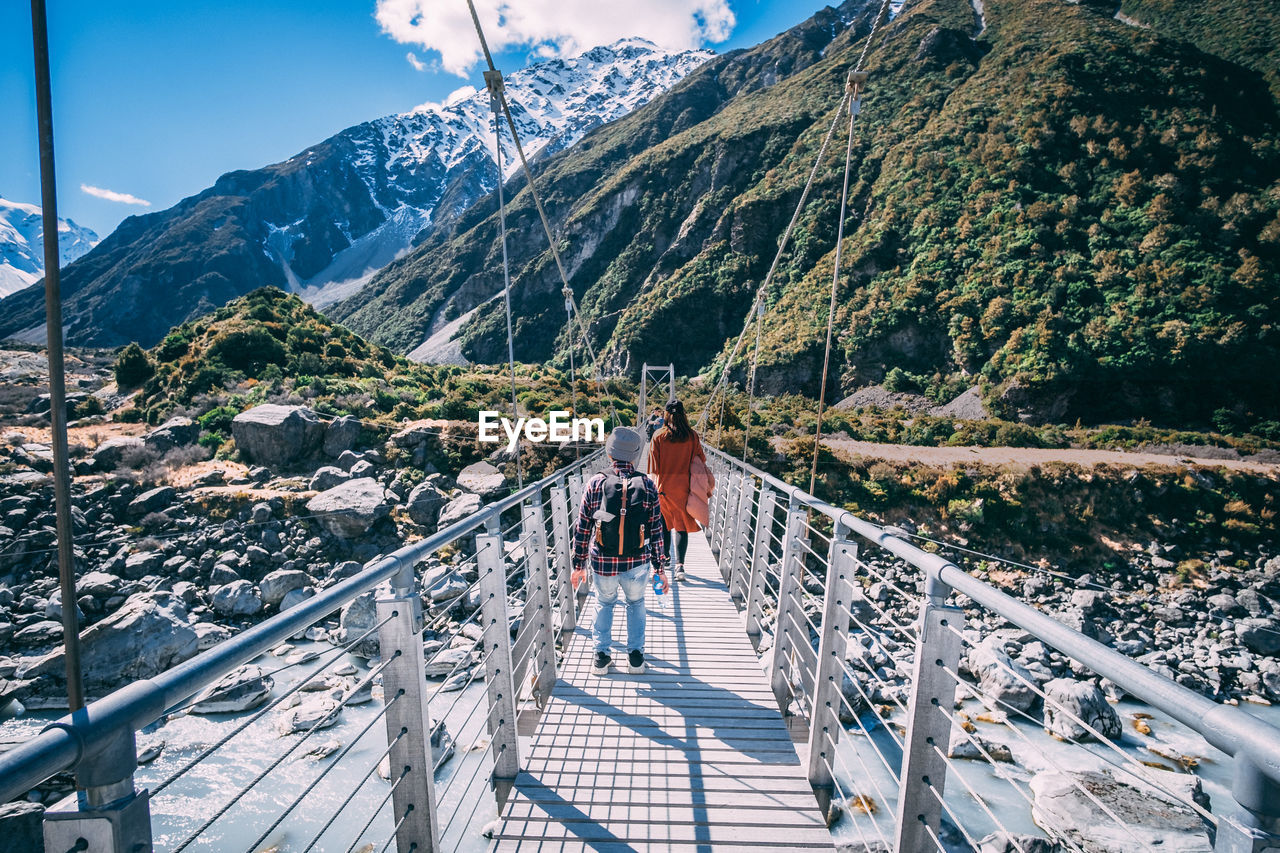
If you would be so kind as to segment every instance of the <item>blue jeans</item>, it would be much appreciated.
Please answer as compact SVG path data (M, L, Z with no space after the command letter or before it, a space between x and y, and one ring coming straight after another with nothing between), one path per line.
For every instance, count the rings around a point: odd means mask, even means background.
M645 629L646 615L645 596L649 581L651 569L647 562L619 575L608 576L594 573L593 581L596 600L596 612L593 627L593 638L596 652L608 652L612 643L612 628L614 608L617 603L620 588L625 598L627 629L627 651L643 650L645 641Z

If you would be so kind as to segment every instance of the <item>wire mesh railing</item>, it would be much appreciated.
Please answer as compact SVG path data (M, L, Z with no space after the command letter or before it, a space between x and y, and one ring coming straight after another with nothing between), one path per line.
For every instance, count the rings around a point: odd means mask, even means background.
M561 635L576 625L579 597L569 586L572 526L569 511L579 500L585 478L604 462L599 451L418 542L372 561L359 573L151 680L133 683L70 715L0 757L0 794L6 802L59 772L74 771L79 794L51 808L44 816L46 850L109 850L259 850L285 843L290 849L436 851L474 845L477 814L496 815L520 766L519 725L536 717L555 684ZM138 732L185 723L199 731L201 747L168 749L163 758L139 770ZM320 626L306 650L289 642ZM382 704L355 712L354 707L379 698ZM289 654L282 665L273 665L272 652ZM208 724L204 712L231 714ZM354 608L363 608L362 618L345 618Z
M809 777L841 841L853 850L1001 850L1280 850L1280 730L1236 707L1215 703L963 571L949 561L714 449L707 449L717 481L708 536L725 581L740 605L792 734L808 740Z

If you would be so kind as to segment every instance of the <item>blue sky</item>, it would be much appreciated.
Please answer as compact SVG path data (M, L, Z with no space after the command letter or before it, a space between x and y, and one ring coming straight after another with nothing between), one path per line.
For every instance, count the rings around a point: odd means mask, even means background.
M442 99L464 85L481 85L479 63L466 66L475 37L458 27L468 19L464 0L120 0L48 0L59 213L106 236L125 216L161 210L211 185L221 173L279 162L350 125ZM758 44L832 3L813 0L479 0L479 14L509 1L504 28L485 22L490 44L509 43L494 56L498 67L508 73L538 59L538 51L584 49L628 35L651 35L723 51ZM38 205L40 197L29 3L5 0L0 10L0 197ZM82 186L150 202L148 206L92 196ZM466 77L444 70L467 66ZM629 16L609 11L614 6L628 10Z

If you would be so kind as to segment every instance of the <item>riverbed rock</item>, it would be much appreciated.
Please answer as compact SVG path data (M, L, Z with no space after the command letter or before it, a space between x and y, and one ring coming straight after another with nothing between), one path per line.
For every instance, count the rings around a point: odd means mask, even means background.
M978 843L977 853L1061 853L1064 848L1059 844L1049 839L1038 836L1011 833L1004 831L998 831L982 838Z
M109 598L117 593L123 584L123 580L115 575L100 571L92 571L84 574L76 583L76 590L79 595L90 595L96 598Z
M249 581L240 578L220 586L212 596L211 605L215 611L225 616L252 616L263 609L263 600Z
M1088 681L1079 681L1069 678L1059 678L1045 683L1044 729L1050 734L1063 740L1086 741L1098 739L1092 732L1076 720L1080 720L1107 739L1115 739L1120 736L1122 729L1119 717L1097 685Z
M132 681L151 678L195 655L198 650L197 634L188 623L188 614L180 598L167 591L137 593L132 596L116 612L81 633L81 650L85 692L97 698ZM63 652L59 649L41 658L21 674L23 678L42 677L59 685L66 679Z
M274 681L259 665L247 665L234 670L201 693L190 712L198 714L234 713L253 709L266 702L274 686Z
M308 586L312 582L310 577L304 571L280 569L272 572L263 577L259 584L260 595L264 604L269 607L279 605L290 591Z
M324 437L325 428L314 411L304 407L264 404L241 413L232 420L232 431L237 447L249 460L260 465L283 466L311 455L319 446Z
M1168 801L1145 790L1124 783L1105 773L1090 771L1077 773L1041 772L1031 779L1030 788L1034 796L1033 817L1037 824L1052 836L1065 838L1093 853L1128 853L1135 849L1156 849L1181 853L1210 853L1212 847L1203 820L1188 807ZM1093 799L1105 805L1124 825L1120 827Z
M991 635L979 643L969 654L968 667L976 678L983 693L993 702L1023 711L1029 710L1035 703L1038 697L1029 684L1035 684L1034 678L1027 668L1012 660L1003 648L1003 638L998 635Z
M480 461L466 467L457 475L456 480L458 487L473 494L479 495L482 500L489 500L501 496L507 487L507 478L500 470L487 462Z
M1280 655L1280 621L1264 618L1250 618L1239 621L1236 627L1237 635L1241 643L1251 650L1260 654L1270 656Z
M279 714L276 719L276 727L279 732L286 735L296 732L305 732L315 727L319 729L329 728L337 723L342 706L341 702L328 695L318 695L302 700L298 705Z
M472 653L470 649L462 648L448 648L434 655L429 655L425 667L425 676L430 677L445 677L457 670L461 671L463 667L469 665L472 659Z
M374 590L358 596L342 608L340 615L340 625L345 634L344 642L352 642L371 630L377 623L376 600ZM351 655L366 659L377 657L379 653L379 640L377 632L375 630L349 650Z
M339 485L316 496L307 503L308 512L319 517L318 521L332 534L343 539L353 539L362 535L380 519L390 514L393 502L382 484L372 478L359 478Z
M37 853L45 850L42 825L42 820L45 807L37 803L22 801L0 804L0 853Z

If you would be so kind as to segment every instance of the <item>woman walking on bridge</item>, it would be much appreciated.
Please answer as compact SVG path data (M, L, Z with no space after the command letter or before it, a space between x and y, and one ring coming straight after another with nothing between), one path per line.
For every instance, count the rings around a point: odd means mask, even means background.
M690 499L691 467L695 458L705 465L706 457L697 434L689 424L683 404L677 400L671 400L666 406L665 427L656 433L651 443L649 458L649 472L657 484L663 519L675 544L674 579L678 581L684 578L684 563L687 551L689 534L700 530L701 526L687 508Z

